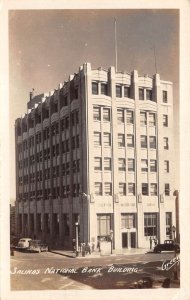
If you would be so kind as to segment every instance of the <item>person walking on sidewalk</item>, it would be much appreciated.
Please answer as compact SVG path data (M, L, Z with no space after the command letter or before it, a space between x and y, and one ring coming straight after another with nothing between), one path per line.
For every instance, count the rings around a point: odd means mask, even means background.
M152 237L150 235L150 240L149 238L150 244L150 251L152 248Z

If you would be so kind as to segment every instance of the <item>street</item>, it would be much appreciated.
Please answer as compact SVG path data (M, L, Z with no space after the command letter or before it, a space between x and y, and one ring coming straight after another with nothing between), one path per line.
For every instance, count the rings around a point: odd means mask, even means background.
M170 253L154 254L155 253L115 256L105 256L94 258L89 256L82 258L70 258L49 252L35 253L27 253L15 251L14 256L11 256L11 290L69 290L73 289L78 290L103 289L117 289L138 288L179 287L179 281L173 282L168 286L168 279L173 279L173 272L179 264L174 260L174 253Z

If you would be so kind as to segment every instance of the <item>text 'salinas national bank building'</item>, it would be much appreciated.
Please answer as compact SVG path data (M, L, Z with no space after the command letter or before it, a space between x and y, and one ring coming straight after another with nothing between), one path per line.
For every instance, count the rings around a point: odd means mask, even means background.
M176 226L176 217L174 187L173 100L173 88L171 82L161 80L159 74L152 76L140 76L136 70L130 74L125 72L116 72L114 66L106 70L102 68L92 69L90 63L85 63L76 74L70 75L69 79L52 92L35 96L31 91L27 114L15 121L16 153L16 215L17 233L22 237L34 237L54 245L71 246L76 231L75 224L79 226L80 242L92 242L96 245L99 239L107 239L113 230L113 249L148 247L150 237L156 238L161 242L167 238L172 237L172 226Z

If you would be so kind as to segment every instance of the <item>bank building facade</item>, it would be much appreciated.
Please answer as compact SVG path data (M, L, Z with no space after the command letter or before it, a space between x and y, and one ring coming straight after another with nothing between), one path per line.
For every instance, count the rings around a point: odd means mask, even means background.
M15 121L16 179L16 222L17 234L21 237L31 237L43 240L52 245L59 245L65 247L72 247L72 242L76 237L76 226L78 231L78 242L92 242L96 247L98 241L109 240L111 234L113 249L149 247L150 237L162 242L168 238L172 238L172 226L176 226L176 215L174 191L174 170L173 93L172 82L161 80L158 73L151 77L147 75L140 76L136 70L130 73L116 71L114 66L105 71L103 68L93 69L90 63L85 63L75 74L53 91L39 95L35 95L35 91L31 91L26 114Z

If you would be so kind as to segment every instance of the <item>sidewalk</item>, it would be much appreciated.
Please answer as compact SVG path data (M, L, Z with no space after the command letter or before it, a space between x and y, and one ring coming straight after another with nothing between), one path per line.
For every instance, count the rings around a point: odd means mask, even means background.
M76 255L76 252L71 250L58 249L54 249L50 250L50 252L61 255L66 257L73 258L85 258L83 257L90 258L95 258L105 256L114 256L127 255L144 254L148 253L149 249L141 248L133 248L129 249L125 249L117 250L113 250L113 254L104 252L94 251L94 252L90 254L86 254L84 257L80 251L77 257Z

